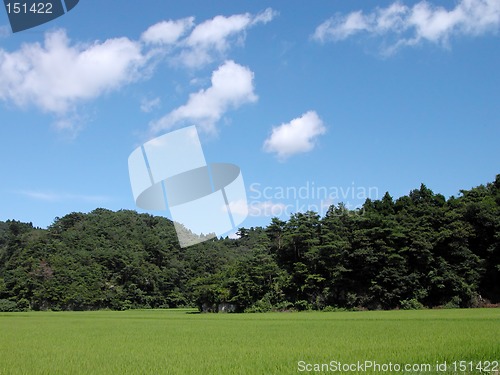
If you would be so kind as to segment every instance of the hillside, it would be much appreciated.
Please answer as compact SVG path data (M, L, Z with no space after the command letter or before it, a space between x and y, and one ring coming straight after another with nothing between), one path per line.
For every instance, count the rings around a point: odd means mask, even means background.
M31 224L12 221L0 222L0 310L73 310L147 308L193 306L214 308L221 303L231 303L240 311L265 311L273 309L322 309L327 308L380 309L432 307L471 307L500 302L500 174L494 182L461 192L460 196L446 199L423 185L395 201L388 193L380 200L367 200L361 210L351 211L342 206L332 206L323 218L313 212L295 213L287 222L274 218L267 228L240 228L239 239L215 239L182 250L178 245L173 224L167 219L127 210L115 212L100 208L88 213L71 213L55 220L48 229L34 228Z

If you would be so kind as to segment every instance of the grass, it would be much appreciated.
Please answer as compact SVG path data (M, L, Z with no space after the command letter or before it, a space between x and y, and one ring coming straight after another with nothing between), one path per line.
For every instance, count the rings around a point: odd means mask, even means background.
M406 311L273 313L259 314L193 314L191 310L133 310L129 311L0 313L0 374L235 374L299 374L299 361L309 364L337 361L348 364L368 360L383 364L428 363L435 367L436 362L447 362L449 370L453 361L500 361L500 309L434 310ZM350 374L383 373L379 371L350 372ZM480 373L470 370L464 373ZM434 371L425 374L442 373Z

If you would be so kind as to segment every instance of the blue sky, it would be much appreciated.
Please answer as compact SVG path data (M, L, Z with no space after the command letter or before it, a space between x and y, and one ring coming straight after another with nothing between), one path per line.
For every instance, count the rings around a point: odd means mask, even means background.
M241 168L247 191L250 215L243 226L267 225L273 215L286 219L289 213L308 209L325 210L329 204L343 201L353 208L362 203L365 197L381 198L386 190L397 198L424 183L434 191L449 196L494 179L500 171L500 0L468 0L432 2L354 1L209 2L119 1L82 0L72 11L52 22L12 35L4 9L0 14L0 220L17 219L45 228L57 217L75 211L87 212L99 207L111 209L136 209L131 190L127 162L130 152L147 140L185 126L196 124L207 161L234 163Z

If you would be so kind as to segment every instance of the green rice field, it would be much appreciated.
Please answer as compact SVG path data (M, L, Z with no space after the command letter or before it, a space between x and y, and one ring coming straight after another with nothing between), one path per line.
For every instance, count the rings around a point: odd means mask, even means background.
M363 374L380 373L434 374L453 373L461 374L478 373L500 373L495 361L500 361L500 309L429 310L407 311L268 313L262 314L198 314L193 310L173 309L169 310L135 310L125 311L0 313L0 374L287 374L310 373Z

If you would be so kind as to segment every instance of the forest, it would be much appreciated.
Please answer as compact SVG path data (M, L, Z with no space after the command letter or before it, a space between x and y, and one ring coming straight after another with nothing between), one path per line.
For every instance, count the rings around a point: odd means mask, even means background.
M380 201L367 199L361 209L350 210L341 204L331 206L323 218L314 212L294 213L286 222L274 217L267 227L239 228L237 239L217 238L186 248L180 248L172 222L165 218L128 210L112 211L100 207L88 213L73 212L56 219L46 230L13 219L0 223L0 311L54 310L78 310L192 307L215 312L220 304L231 304L237 312L254 312L300 310L354 310L483 307L500 303L500 174L495 181L467 190L447 199L424 185L395 200L387 192Z

